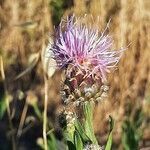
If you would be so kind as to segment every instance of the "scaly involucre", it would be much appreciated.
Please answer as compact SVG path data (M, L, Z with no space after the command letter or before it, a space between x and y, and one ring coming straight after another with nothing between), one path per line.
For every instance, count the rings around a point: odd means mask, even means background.
M53 53L55 61L56 60L58 67L62 68L70 66L71 70L76 70L80 71L85 74L85 77L89 77L89 76L93 77L97 76L101 78L102 80L106 80L106 73L109 73L112 68L115 68L120 58L123 51L123 49L117 50L112 50L113 42L112 37L108 35L104 32L100 33L98 28L94 27L90 27L81 21L81 18L78 18L74 16L70 17L68 17L66 21L62 21L58 27L55 33L54 43L53 44L51 48L51 49Z

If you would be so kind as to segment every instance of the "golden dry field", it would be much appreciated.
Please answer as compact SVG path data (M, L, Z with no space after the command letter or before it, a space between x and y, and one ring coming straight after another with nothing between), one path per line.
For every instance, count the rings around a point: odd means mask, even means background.
M45 49L54 30L54 26L58 25L61 19L73 13L78 16L83 16L86 14L93 17L92 23L94 24L97 17L99 16L99 27L102 32L105 28L110 19L109 28L109 34L114 38L114 49L118 49L121 47L127 47L119 63L118 69L109 74L108 86L110 87L107 99L99 103L96 107L94 114L94 124L95 132L102 146L106 141L108 129L108 116L111 115L115 121L115 125L113 133L113 141L116 149L123 149L123 136L132 134L133 133L126 134L127 130L123 130L126 120L130 121L133 126L136 126L134 132L138 132L143 133L138 146L143 150L150 149L150 41L150 0L0 0L0 150L7 150L11 143L20 150L34 150L38 149L37 142L38 138L42 137L42 121L36 115L34 106L38 107L41 112L43 112L45 93L45 85L48 85L48 115L49 121L53 124L56 129L56 136L59 137L59 133L57 117L62 104L60 99L61 79L62 72L57 69L52 77L47 75L53 73L54 68L47 66L52 63L50 59L44 55ZM2 103L4 98L6 101L6 106ZM139 126L134 124L141 121ZM138 114L142 112L142 117Z

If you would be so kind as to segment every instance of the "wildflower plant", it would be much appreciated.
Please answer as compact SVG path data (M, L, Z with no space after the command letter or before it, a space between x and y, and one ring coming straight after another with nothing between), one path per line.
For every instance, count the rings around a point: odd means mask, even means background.
M65 77L62 88L61 94L64 105L65 104L63 112L66 118L67 125L65 135L69 150L70 149L78 149L76 150L85 149L89 150L91 146L97 149L101 149L98 143L94 134L93 125L93 112L94 104L98 102L107 97L108 86L107 85L107 73L109 73L115 68L119 61L121 57L124 50L123 48L116 50L112 50L113 43L113 39L110 35L106 34L107 26L104 32L100 32L97 26L92 25L88 25L84 22L84 18L78 18L73 15L65 20L62 20L60 24L56 30L53 43L49 49L52 54L52 57L56 62L58 68L64 70ZM106 148L111 148L107 144ZM110 145L111 145L111 142L106 142Z

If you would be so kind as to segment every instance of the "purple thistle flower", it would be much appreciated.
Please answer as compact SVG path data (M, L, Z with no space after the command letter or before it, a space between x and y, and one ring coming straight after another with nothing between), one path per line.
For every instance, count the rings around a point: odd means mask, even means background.
M54 40L54 42L51 49L54 55L54 59L56 60L58 67L62 68L70 66L71 70L71 71L76 69L81 72L86 76L83 77L89 77L89 76L101 78L103 80L101 81L106 81L106 73L109 73L112 68L115 68L119 60L124 49L122 47L120 50L116 50L112 51L113 41L111 36L107 35L105 35L105 31L101 33L99 32L98 28L94 27L90 27L81 22L81 19L74 16L73 16L64 21L62 21L56 31L56 36Z

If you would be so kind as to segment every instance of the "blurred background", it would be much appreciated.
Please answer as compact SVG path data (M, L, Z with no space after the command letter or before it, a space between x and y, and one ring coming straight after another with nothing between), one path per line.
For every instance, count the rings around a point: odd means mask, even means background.
M110 88L107 99L99 103L96 107L94 114L94 126L97 137L101 145L105 144L109 130L108 125L108 116L111 115L115 121L115 125L113 133L113 145L114 149L131 149L138 144L140 149L150 149L150 73L150 45L148 41L150 40L149 30L150 20L150 0L20 0L0 0L0 150L10 150L13 146L20 150L36 150L40 149L39 144L42 137L42 117L45 92L45 82L48 82L48 118L49 122L53 127L56 138L61 139L61 133L58 123L58 113L61 106L60 96L59 92L61 88L61 72L56 70L54 74L55 68L49 67L49 64L53 63L52 60L45 56L45 50L50 37L53 33L54 29L60 22L61 18L65 18L66 16L74 13L78 16L83 16L85 13L88 16L92 15L95 20L98 15L100 17L99 24L101 32L105 28L107 23L111 18L110 27L110 33L114 39L115 49L118 49L122 46L127 48L120 62L117 70L110 74L108 82ZM47 74L49 75L49 79L44 79Z

